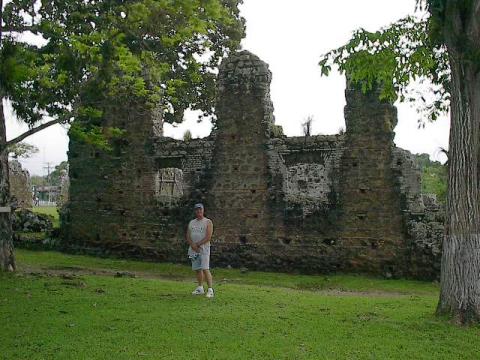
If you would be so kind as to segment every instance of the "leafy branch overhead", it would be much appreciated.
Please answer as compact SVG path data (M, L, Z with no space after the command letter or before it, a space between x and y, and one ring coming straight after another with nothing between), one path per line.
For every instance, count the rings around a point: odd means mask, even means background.
M10 156L15 159L22 158L26 159L39 152L39 148L34 145L22 142L20 142L15 144L8 147L8 152Z
M163 111L164 119L169 122L179 122L183 120L183 112L188 108L201 111L207 115L213 112L215 72L221 58L231 51L236 49L244 35L244 20L240 16L238 6L242 0L190 0L186 1L164 0L111 1L107 0L88 0L84 1L68 0L44 2L14 0L7 3L3 8L4 36L1 52L0 75L2 95L10 99L17 116L32 126L37 123L46 115L68 122L75 118L91 119L96 127L103 111L102 105L110 99L144 102ZM35 46L18 40L19 35L29 33L37 35L39 40Z
M447 112L450 105L450 72L448 56L442 41L438 41L435 18L419 12L418 16L408 16L376 32L370 32L364 29L355 31L350 41L345 45L333 50L322 56L319 64L321 68L322 75L329 76L333 66L337 66L340 72L346 74L350 81L361 84L363 91L368 91L376 84L381 84L381 99L392 102L398 101L415 103L419 110L430 120L436 120L440 114ZM421 93L415 92L413 84L427 86L429 91Z

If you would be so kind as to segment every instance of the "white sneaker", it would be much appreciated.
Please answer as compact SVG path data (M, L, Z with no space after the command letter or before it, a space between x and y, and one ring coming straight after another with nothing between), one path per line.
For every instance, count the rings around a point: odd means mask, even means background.
M203 287L200 286L196 288L192 293L192 295L203 295L205 292Z
M214 296L214 290L212 288L208 288L206 296L208 298L213 298Z

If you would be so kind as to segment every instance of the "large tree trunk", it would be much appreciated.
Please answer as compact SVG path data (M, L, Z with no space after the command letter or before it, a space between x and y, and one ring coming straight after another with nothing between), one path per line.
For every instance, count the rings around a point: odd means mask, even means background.
M10 202L9 171L8 164L8 151L5 151L6 143L6 125L3 104L3 92L0 91L0 271L14 271L16 266L15 265L13 242L13 236L11 218L11 213L5 211L9 208ZM0 20L0 47L2 43L3 31L3 24ZM3 0L0 0L0 19L3 18Z
M0 271L15 271L15 263L13 243L13 236L11 220L11 213L7 210L10 205L9 170L8 172L8 151L4 151L6 140L6 128L3 104L3 97L0 96Z
M441 293L437 313L452 316L457 323L467 324L480 322L480 151L480 0L468 1L472 7L468 9L462 8L459 0L447 0L447 10L445 16L445 38L451 64L452 78L451 101L451 124L449 158L449 185L447 201L447 228L444 242L441 273Z

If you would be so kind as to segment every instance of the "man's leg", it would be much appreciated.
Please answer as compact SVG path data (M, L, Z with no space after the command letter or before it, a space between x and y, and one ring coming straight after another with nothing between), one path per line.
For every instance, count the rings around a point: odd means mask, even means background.
M204 274L202 270L197 270L196 273L197 280L199 288L200 287L204 286L203 285L204 278Z
M208 285L208 288L213 288L213 279L210 270L203 270L203 276L206 280Z

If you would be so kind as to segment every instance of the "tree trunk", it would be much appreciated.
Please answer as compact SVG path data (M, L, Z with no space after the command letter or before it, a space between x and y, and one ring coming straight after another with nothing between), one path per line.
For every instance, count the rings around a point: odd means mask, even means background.
M480 0L469 1L473 8L468 9L462 8L459 0L447 0L445 19L445 40L450 59L452 76L451 103L451 128L450 137L446 235L444 241L441 274L441 295L436 313L451 316L459 324L470 324L480 322L480 170L480 17Z
M8 170L8 151L3 151L6 143L6 128L3 104L3 97L0 96L0 271L14 271L16 267L15 263L13 243L13 234L11 220L11 213L5 210L10 206L9 168Z

